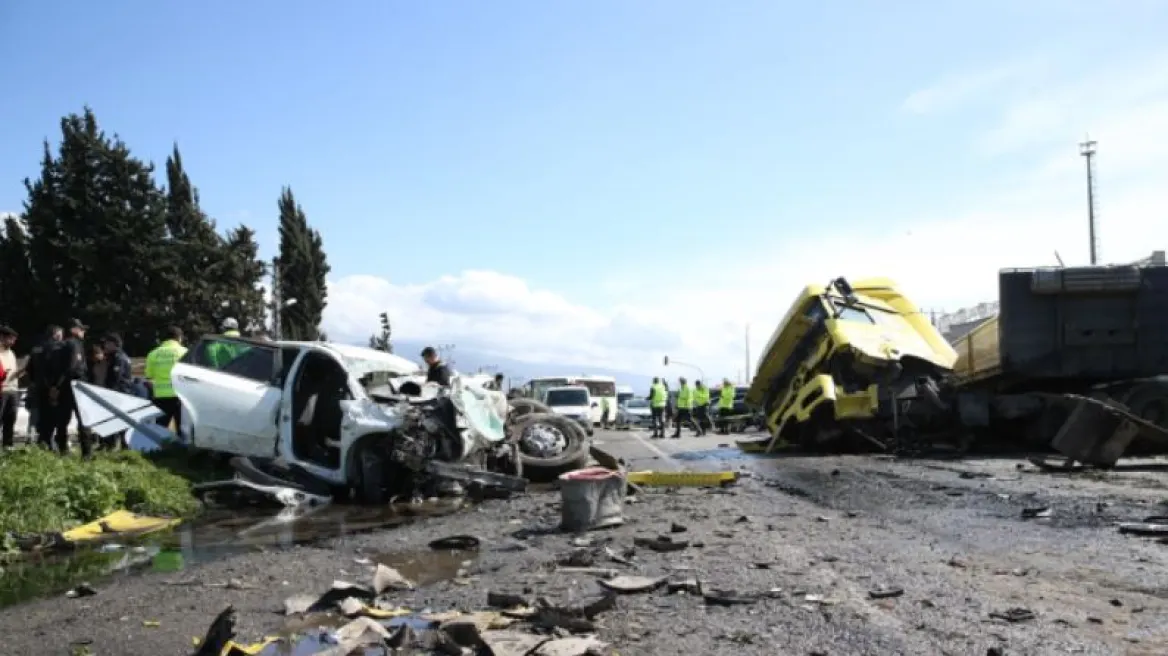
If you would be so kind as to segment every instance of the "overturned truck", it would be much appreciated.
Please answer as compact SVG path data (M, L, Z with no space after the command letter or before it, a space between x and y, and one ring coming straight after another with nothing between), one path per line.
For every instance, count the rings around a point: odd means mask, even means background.
M781 442L809 449L850 449L866 447L903 453L923 450L942 440L966 447L979 438L1034 448L1050 446L1070 459L1099 466L1112 466L1130 444L1165 445L1168 405L1168 266L1132 266L1009 269L1000 272L1000 311L951 345L890 279L835 280L824 286L810 285L803 290L766 347L746 400L764 410L771 437L761 442L739 443L746 450L770 450Z

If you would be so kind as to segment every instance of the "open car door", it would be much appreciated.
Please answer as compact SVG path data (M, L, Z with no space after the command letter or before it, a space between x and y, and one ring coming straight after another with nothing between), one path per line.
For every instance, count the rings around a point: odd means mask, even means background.
M172 369L172 382L184 409L183 431L195 447L239 455L270 458L275 456L282 391L279 382L281 369L278 365L280 349L276 344L218 336L205 336Z

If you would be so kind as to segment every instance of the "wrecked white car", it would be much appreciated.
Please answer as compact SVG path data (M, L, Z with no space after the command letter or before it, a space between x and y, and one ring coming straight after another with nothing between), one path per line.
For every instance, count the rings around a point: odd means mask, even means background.
M578 467L588 458L588 445L583 434L567 435L557 417L539 414L513 415L503 394L486 388L476 376L455 376L449 389L426 383L418 365L398 356L367 348L320 342L270 342L208 335L194 345L172 371L172 382L182 405L182 438L189 446L249 458L257 467L281 480L328 485L334 492L356 490L369 502L383 502L391 496L417 494L430 481L475 482L475 475L493 472L547 474Z

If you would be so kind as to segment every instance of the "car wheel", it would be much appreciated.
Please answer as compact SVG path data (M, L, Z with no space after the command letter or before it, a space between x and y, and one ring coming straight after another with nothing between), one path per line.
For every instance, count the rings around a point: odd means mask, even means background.
M585 467L589 458L589 441L582 426L576 421L551 413L536 413L521 419L513 429L518 444L525 477L534 482L555 480L560 474Z
M385 476L385 464L383 458L371 448L364 448L360 454L360 466L361 476L359 489L363 500L368 504L381 505L386 503Z

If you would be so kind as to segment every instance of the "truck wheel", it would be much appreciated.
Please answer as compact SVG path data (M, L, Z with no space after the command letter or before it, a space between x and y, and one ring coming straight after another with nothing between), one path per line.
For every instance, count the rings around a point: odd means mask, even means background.
M585 467L589 458L589 442L582 427L575 421L559 415L548 413L535 413L521 419L514 427L514 433L517 439L522 469L526 478L534 482L552 481L561 474Z
M360 452L360 492L363 500L367 503L373 505L382 505L386 503L385 479L384 481L385 465L382 456L374 451L370 446Z
M538 401L531 399L511 399L509 403L512 415L516 417L523 417L531 414L540 413L549 414L553 412L548 406Z

